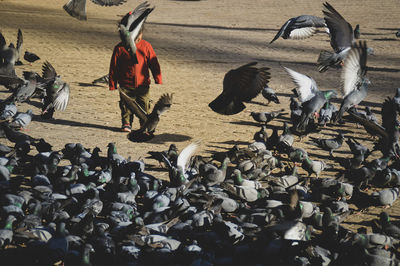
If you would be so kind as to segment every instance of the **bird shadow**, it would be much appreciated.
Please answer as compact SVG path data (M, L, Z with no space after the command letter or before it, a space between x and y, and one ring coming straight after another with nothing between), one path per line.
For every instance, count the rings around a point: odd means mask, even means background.
M259 127L265 123L261 123L249 121L239 120L241 121L231 121L228 123L232 124L237 125L252 126Z
M398 69L391 68L379 67L368 67L368 71L373 72L400 72L400 70ZM377 104L377 106L381 106L383 104Z
M222 144L237 145L249 145L250 143L246 141L230 140L226 141L220 142L213 142L216 143Z
M256 101L250 101L251 105L252 104L263 106L268 106L268 104L262 102Z
M371 40L378 41L397 41L397 39L393 38L375 38Z
M136 142L145 142L155 144L163 144L167 142L183 142L192 139L192 137L180 134L163 133L159 135L151 135L147 137L142 135L141 136L135 135L135 131L133 131L128 135L128 139L131 141Z
M90 83L79 82L77 83L79 86L86 87L103 87L106 85L101 85Z
M375 28L378 30L394 31L398 31L400 29L398 28Z
M88 122L82 123L77 121L73 121L64 119L44 119L39 115L33 115L33 120L44 123L54 124L65 125L76 127L80 127L95 128L109 130L116 132L120 132L120 128L116 127L105 126L105 125L86 123Z

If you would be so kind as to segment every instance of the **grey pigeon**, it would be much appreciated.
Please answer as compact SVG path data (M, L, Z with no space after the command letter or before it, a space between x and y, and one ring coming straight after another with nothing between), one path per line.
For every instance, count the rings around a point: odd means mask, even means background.
M0 115L0 120L10 120L15 116L17 112L17 108L15 104L14 103L11 103L4 105Z
M17 220L13 215L8 215L7 220L6 219L4 228L0 230L0 247L3 248L4 248L5 245L11 244L11 243L13 236L13 222Z
M280 102L277 96L275 91L271 88L267 86L265 87L264 87L261 93L264 98L268 101L268 105L271 101L276 103L279 104Z
M373 192L371 195L377 205L382 206L388 207L393 205L393 204L398 198L400 189L396 187L394 188L390 188L384 189L378 192Z
M23 42L22 30L18 29L17 37L17 41L16 48L13 43L10 43L8 47L7 48L6 43L3 35L0 32L0 66L3 66L8 65L13 66L21 62L19 60Z
M70 91L69 84L63 81L54 68L47 60L42 67L43 72L42 77L46 82L46 95L43 100L42 113L42 118L48 119L52 118L55 110L65 111L67 107L70 95Z
M215 112L225 115L231 115L239 113L246 108L243 102L249 102L259 94L269 81L270 77L269 68L265 67L258 68L255 66L258 62L252 62L231 70L225 74L223 82L223 89L222 93L209 103L209 107Z
M281 110L274 112L251 112L250 114L255 121L260 122L267 124L268 123L272 120L278 117L283 114L284 109L281 109Z
M342 74L343 86L342 88L343 96L344 97L337 115L335 118L335 122L340 121L345 111L354 106L358 105L367 96L369 80L365 77L367 70L366 61L367 63L367 46L365 41L354 45L349 52L344 65Z
M340 133L334 138L328 139L320 139L312 137L311 138L312 142L313 142L321 148L325 150L328 150L331 157L332 156L333 158L333 151L340 148L342 146L344 138L344 134Z
M86 0L69 0L63 7L66 12L73 17L74 17L80 20L87 20L86 9ZM98 5L105 6L117 6L127 1L125 0L90 0L94 3Z
M202 182L203 181L207 186L211 186L222 183L225 180L226 176L227 167L230 161L231 160L227 157L226 157L219 168L212 164L211 163L201 164L199 168L199 173L203 178Z
M284 39L304 39L312 36L316 32L317 28L326 27L326 24L324 18L308 15L303 15L291 18L284 24L276 35L270 43L272 43L280 37Z
M392 223L391 224L390 217L387 212L381 212L379 216L379 222L381 227L381 231L386 235L394 238L400 240L400 228Z
M138 35L142 29L143 25L146 20L148 16L155 8L150 8L150 4L146 1L137 6L133 11L128 13L123 17L119 23L119 29L120 37L125 47L129 52L134 64L138 64L136 53L137 48L135 42Z
M398 30L395 35L395 36L399 38L400 36L400 30Z
M328 123L335 117L338 110L336 106L328 101L327 101L324 106L320 109L318 121L319 125L327 126L325 125Z
M17 129L25 129L30 123L32 121L33 111L29 109L24 113L17 113L13 120L9 125L10 125L10 127Z
M325 2L323 11L325 20L330 33L331 39L330 43L334 51L335 52L321 51L318 60L318 69L321 73L325 71L331 66L335 66L341 63L346 57L351 47L354 38L352 26L348 22L327 2Z
M334 90L320 91L317 86L316 82L310 77L297 72L291 69L284 67L284 68L288 73L297 87L296 90L299 100L302 104L302 113L299 122L296 127L297 132L305 132L309 123L309 120L318 115L320 110L324 105L327 101L336 96L336 92Z
M19 83L20 85L16 88L15 89L12 95L7 98L11 101L19 102L23 102L27 101L32 97L33 97L37 87L37 76L35 72L26 72L26 79L24 80L21 79L21 83Z
M312 160L307 156L306 156L303 161L302 164L302 168L308 172L308 173L310 177L313 173L314 174L318 177L319 177L319 175L324 169L328 168L328 167L325 161L321 160L322 161L316 160Z

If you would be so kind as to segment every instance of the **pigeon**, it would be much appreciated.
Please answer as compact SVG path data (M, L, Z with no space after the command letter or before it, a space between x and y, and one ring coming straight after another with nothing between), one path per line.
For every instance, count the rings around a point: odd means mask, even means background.
M328 101L327 101L324 106L324 107L320 109L319 117L318 119L318 123L319 125L323 125L325 127L327 123L328 123L335 117L338 110L336 106L337 105L332 104Z
M309 15L302 15L300 16L291 18L284 24L276 35L270 43L272 43L280 37L284 39L303 39L308 38L315 34L317 28L326 27L325 19L320 17Z
M229 157L226 157L223 161L220 167L221 168L218 168L214 165L210 163L202 164L200 165L199 170L199 175L203 177L202 181L208 186L214 186L214 185L222 183L225 179L226 175L227 167L230 161Z
M32 120L33 112L30 108L27 112L23 113L17 113L12 122L8 124L10 125L9 126L15 129L24 129L29 125Z
M328 167L325 161L322 161L312 160L307 156L305 156L303 161L302 164L302 168L307 171L309 176L310 176L313 174L315 174L318 178L319 176L319 175L324 169L328 168Z
M268 105L271 101L279 104L280 104L280 102L274 90L271 88L267 86L265 87L264 87L262 91L261 90L262 96L268 101Z
M86 9L86 0L69 0L63 7L66 12L71 16L76 18L80 20L87 20ZM117 6L122 4L127 1L125 0L90 0L94 3L101 6Z
M323 12L324 14L324 18L330 33L331 39L330 43L334 51L335 52L321 51L318 60L318 68L319 72L323 72L327 70L330 66L335 66L341 63L346 57L352 45L354 36L353 33L353 28L328 2L324 2L324 8Z
M267 124L268 123L274 119L280 116L285 110L286 109L281 109L281 110L274 112L251 112L250 114L255 121L260 122Z
M25 79L20 79L16 80L16 83L9 83L10 86L16 85L16 87L13 92L6 100L7 101L16 102L20 102L20 103L28 101L29 99L33 97L36 91L37 87L37 74L34 72L26 72L24 73ZM13 80L15 80L14 77Z
M23 39L22 32L19 28L18 30L17 37L17 41L16 48L13 43L10 43L8 47L7 48L6 43L3 35L0 32L0 66L13 66L21 63L19 59L23 43Z
M15 104L16 103L10 102L12 103L6 104L4 105L0 114L0 120L10 120L15 116L17 112L17 108Z
M381 229L382 233L383 233L388 236L392 237L395 239L400 240L400 228L392 223L391 224L390 217L387 212L381 212L379 215L379 222Z
M13 222L17 220L13 215L9 215L7 218L4 228L0 230L0 247L2 248L6 245L10 244L12 240L13 236Z
M378 206L383 206L387 207L392 206L394 202L398 199L400 189L397 187L393 188L390 188L384 189L378 192L373 192L371 195L375 202Z
M400 30L398 30L395 35L395 36L399 38L400 36Z
M340 148L342 146L344 138L344 135L341 133L339 133L335 138L331 139L320 139L312 137L311 138L312 142L313 142L318 146L325 150L328 150L331 157L333 157L333 151Z
M367 96L369 80L365 77L367 70L367 46L365 41L357 44L353 45L345 61L342 73L342 79L343 83L342 92L344 97L339 110L335 118L335 122L340 121L345 111L354 106L358 105Z
M130 110L138 116L141 121L143 121L142 125L138 132L134 132L130 134L135 134L139 133L149 135L153 135L160 120L160 116L164 113L169 110L172 104L173 94L166 93L162 95L156 103L151 113L147 114L142 109L136 102L136 101L128 97L124 92L120 90L120 94L122 99L127 105Z
M70 89L69 84L63 81L54 68L47 60L42 67L42 73L43 71L42 77L46 83L46 95L43 100L42 112L41 116L45 119L49 119L53 118L54 111L56 110L65 111L67 107L69 99L70 93Z
M215 112L225 115L233 115L238 113L245 109L246 107L243 102L249 102L259 94L268 82L270 78L269 67L264 67L258 68L255 66L258 62L252 62L231 70L225 74L223 82L223 92L211 102L209 103L209 107Z
M142 29L143 25L146 20L148 16L155 8L150 8L150 4L146 1L136 7L134 11L126 14L121 20L118 25L119 29L120 37L125 47L129 52L134 64L138 64L138 60L136 54L136 46L135 41Z
M38 60L40 60L40 57L33 53L26 51L25 51L24 55L24 59L29 62L32 63Z
M296 130L300 132L305 132L309 123L309 120L317 114L327 101L336 96L336 91L332 90L322 91L319 90L315 81L310 77L295 71L286 67L283 68L288 72L297 87L295 90L297 92L299 100L302 104L302 113L299 122L296 127Z

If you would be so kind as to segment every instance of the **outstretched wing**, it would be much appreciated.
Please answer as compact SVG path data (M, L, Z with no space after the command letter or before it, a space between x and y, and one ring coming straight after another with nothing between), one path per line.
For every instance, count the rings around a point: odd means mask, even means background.
M267 67L258 68L254 66L258 63L256 62L252 62L236 69L230 70L225 76L223 82L223 90L224 94L231 95L239 101L248 102L257 96L267 84L270 78L269 68Z
M385 129L381 126L361 116L350 109L348 112L351 118L356 122L362 125L363 125L367 132L373 135L376 135L387 139L388 137L388 135Z
M86 11L86 0L71 0L63 6L64 10L70 15L80 20L87 20Z
M319 91L317 87L316 83L312 78L308 76L295 71L289 68L285 67L284 68L290 76L295 84L296 86L296 91L298 95L299 100L301 103L305 102L309 100Z
M23 39L22 32L20 29L18 29L17 40L16 48L18 52L19 56L21 53L23 43Z
M335 52L338 52L346 48L351 47L353 40L353 31L352 27L333 7L327 2L323 4L325 9L323 10L325 21L329 30L331 37L331 41L330 43Z
M90 0L94 3L98 5L105 6L117 6L122 4L126 2L126 0Z
M45 61L42 67L42 78L46 80L51 79L52 79L56 78L57 74L53 66L47 61Z
M191 157L193 156L199 146L199 145L197 142L193 142L184 148L179 155L177 159L177 166L178 168L181 167L183 171L184 174L186 170L186 169L190 162Z
M155 105L153 109L153 113L157 113L159 116L163 113L169 110L172 104L172 98L173 94L168 94L166 93L161 96Z
M128 96L121 90L119 90L120 96L121 98L126 104L129 109L142 120L145 122L147 121L147 115L145 111L138 105L136 101L132 99Z
M1 48L6 45L6 41L2 33L0 31L0 48Z
M358 88L358 83L359 85L366 74L367 70L366 64L367 60L367 46L365 41L361 41L357 44L353 45L344 62L344 65L342 73L342 82L343 84L342 89L343 97L347 96L351 92Z
M69 99L70 91L69 85L66 83L64 83L61 87L56 93L56 97L53 102L53 107L54 105L55 110L65 111L68 104Z

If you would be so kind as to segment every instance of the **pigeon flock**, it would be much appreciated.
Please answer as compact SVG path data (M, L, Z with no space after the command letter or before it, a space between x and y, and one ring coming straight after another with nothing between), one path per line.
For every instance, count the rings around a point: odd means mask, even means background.
M24 131L32 120L32 110L17 112L17 104L38 97L42 102L42 119L51 119L56 110L66 110L69 98L69 84L63 81L49 61L43 62L42 73L24 72L22 79L16 75L14 66L21 62L22 32L18 31L17 49L12 44L8 46L0 33L0 84L12 91L11 95L0 103L0 136L14 145L0 145L0 260L3 265L275 265L399 265L400 230L383 209L377 219L365 222L372 227L372 233L362 226L356 233L342 225L348 217L366 210L371 206L389 208L398 199L400 191L400 156L399 137L400 87L393 97L385 99L381 108L381 125L369 106L362 111L358 106L368 94L367 57L373 52L364 41L354 41L360 37L359 26L354 28L328 3L324 3L324 18L302 15L288 20L270 43L280 38L302 39L312 36L321 26L330 35L333 52L321 52L318 62L318 71L334 71L341 68L342 98L339 107L330 101L338 96L336 90L320 90L313 78L282 65L296 86L290 99L290 122L284 122L282 128L268 124L286 114L284 108L266 112L251 112L250 116L261 127L254 133L253 142L245 147L234 145L228 151L213 153L209 158L199 155L200 142L192 142L180 151L172 143L166 151L149 151L149 160L155 160L168 175L167 181L147 173L145 160L126 158L118 153L116 143L110 142L106 148L106 156L101 155L101 147L85 147L80 143L67 143L62 150L56 150L44 139L33 138ZM267 85L271 77L268 67L257 67L258 62L252 62L226 72L223 82L223 91L208 106L220 115L232 115L242 112L248 103L261 93L269 104L280 104L277 94ZM325 152L341 166L337 179L324 177L324 172L334 167L323 160L315 160L302 148L296 147L296 136L302 138L331 125L350 121L365 128L366 133L375 137L373 150L364 146L353 137L341 132L327 138L308 137L309 143ZM145 122L135 134L153 136L161 115L171 108L173 94L163 94L148 115L120 91L121 98ZM146 1L124 17L120 24L120 35L127 37L125 43L134 51L134 36L152 9ZM71 0L63 8L74 17L86 20L85 1ZM353 157L343 158L335 155L344 144L348 146ZM41 58L27 51L23 58L31 64ZM126 1L91 1L98 5L117 5ZM92 83L108 83L108 74ZM378 159L367 160L373 152Z

